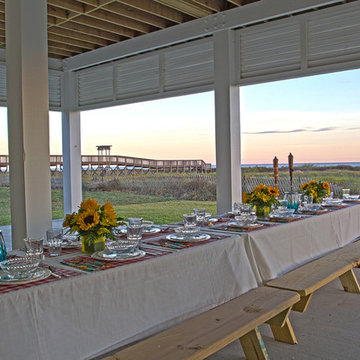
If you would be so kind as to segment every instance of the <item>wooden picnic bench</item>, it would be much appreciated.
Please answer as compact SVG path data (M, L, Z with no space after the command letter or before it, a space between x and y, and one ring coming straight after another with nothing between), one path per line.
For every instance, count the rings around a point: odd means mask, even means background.
M293 306L293 310L303 312L305 311L314 292L335 279L339 278L345 291L353 293L360 293L359 285L354 273L353 268L360 265L360 241L357 241L344 247L303 265L275 279L265 283L266 286L293 291L296 291L301 297L300 301Z
M110 355L102 359L107 360L196 360L203 359L216 352L239 338L247 360L269 359L258 326L264 323L269 323L275 339L281 341L292 344L296 344L296 339L288 317L293 305L299 301L300 297L297 293L266 287L260 287L229 301L166 330Z

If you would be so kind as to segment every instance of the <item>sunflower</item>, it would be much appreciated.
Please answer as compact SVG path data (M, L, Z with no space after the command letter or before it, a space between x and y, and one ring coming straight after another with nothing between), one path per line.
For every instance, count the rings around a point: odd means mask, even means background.
M97 212L89 211L84 211L80 213L79 214L76 222L80 229L84 231L86 231L92 228L98 224L99 222L100 217L98 213Z
M83 210L95 213L99 208L100 206L95 199L92 199L90 198L85 201L82 202L80 206L80 209Z
M247 203L249 200L249 194L246 192L244 192L242 196L242 201L243 203Z
M268 190L270 194L271 195L276 197L279 196L279 190L275 187L269 186Z

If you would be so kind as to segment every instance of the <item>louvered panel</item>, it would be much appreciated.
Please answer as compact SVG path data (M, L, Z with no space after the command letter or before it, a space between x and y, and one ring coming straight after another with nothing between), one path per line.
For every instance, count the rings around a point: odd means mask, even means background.
M279 24L275 23L270 23L263 26L238 30L239 34L240 78L248 78L270 74L287 72L299 69L301 68L300 24L296 20Z
M78 77L78 96L79 106L91 104L101 103L111 101L113 98L113 66L108 64L106 65L101 65L95 68L88 69L86 70L82 70L77 73Z
M354 6L349 10L338 11L333 14L328 14L313 16L307 20L308 53L308 66L309 68L333 64L342 64L348 62L360 60L360 6Z
M0 66L0 103L4 105L6 104L7 100L7 88L6 83L7 79L6 72L6 65L5 63L1 63Z
M61 78L63 73L59 71L49 70L48 76L49 84L49 107L52 108L60 108L61 106L61 88L62 83Z
M159 69L159 55L149 57L136 59L134 56L131 60L122 61L116 64L115 69L115 75L116 81L115 85L116 89L116 99L122 99L130 97L139 96L159 92L160 88Z
M186 47L173 48L164 53L164 89L169 90L202 85L212 83L213 79L214 66L213 59L213 46L212 41L208 40L204 41L198 41L191 45L187 44Z

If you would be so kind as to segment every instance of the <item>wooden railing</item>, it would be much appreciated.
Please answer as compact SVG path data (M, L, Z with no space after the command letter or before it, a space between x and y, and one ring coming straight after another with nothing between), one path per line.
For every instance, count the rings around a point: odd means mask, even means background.
M146 169L158 172L208 172L212 171L212 167L210 163L206 163L202 160L158 160L125 156L113 155L83 155L81 156L83 170L87 170L108 169L113 170L126 169L130 170L137 169ZM53 171L61 171L63 166L63 157L60 155L50 155L50 165ZM9 159L8 155L0 155L0 170L3 172L9 172Z

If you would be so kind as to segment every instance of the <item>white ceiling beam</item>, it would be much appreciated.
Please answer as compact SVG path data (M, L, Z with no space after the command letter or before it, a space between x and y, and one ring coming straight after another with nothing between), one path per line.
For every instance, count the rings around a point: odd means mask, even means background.
M341 0L263 0L244 6L228 10L221 13L212 15L186 23L177 25L170 28L147 34L99 49L91 51L65 59L64 64L67 70L75 70L87 67L158 48L210 35L219 30L230 29L273 19L282 16L291 15L299 12L337 3L339 4L344 1Z

